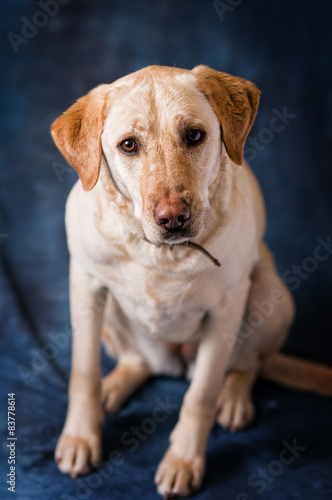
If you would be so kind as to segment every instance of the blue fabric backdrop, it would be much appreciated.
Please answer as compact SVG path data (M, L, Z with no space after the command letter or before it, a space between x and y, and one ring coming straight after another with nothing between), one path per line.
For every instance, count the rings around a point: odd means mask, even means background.
M77 98L99 83L107 83L149 64L173 65L189 68L201 63L254 81L263 92L259 113L247 144L246 155L261 183L265 195L268 215L267 241L274 250L279 269L295 294L298 315L285 350L310 359L332 364L331 339L331 280L332 276L331 239L332 76L331 3L327 1L298 0L277 2L229 0L223 2L183 1L63 1L2 0L1 5L1 106L0 197L1 419L1 498L15 498L8 489L7 393L16 392L16 498L21 500L116 499L158 499L153 480L154 471L166 448L169 434L177 419L178 409L187 386L185 380L155 379L133 397L117 415L107 419L103 439L105 461L112 458L100 471L84 478L72 479L59 473L53 460L53 451L65 417L70 359L70 332L68 294L68 258L63 221L65 200L76 178L53 144L49 132L51 121ZM312 395L299 393L259 381L254 391L258 414L249 430L233 435L215 426L209 442L207 473L203 489L194 496L198 499L308 499L327 500L332 498L331 417L332 401ZM174 407L166 420L155 425L149 420L155 407L166 402L168 397ZM280 463L281 451L295 443L302 449L293 451L293 463ZM287 113L283 129L275 132L272 117ZM139 441L132 440L132 425L145 429ZM319 252L327 259L317 260L317 247L328 248ZM112 363L103 357L103 370L109 369ZM125 432L127 445L120 442Z

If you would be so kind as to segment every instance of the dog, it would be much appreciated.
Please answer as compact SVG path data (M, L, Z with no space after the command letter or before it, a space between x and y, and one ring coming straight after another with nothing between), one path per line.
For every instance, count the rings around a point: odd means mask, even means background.
M75 477L89 472L101 459L101 424L104 414L116 412L133 392L153 375L177 376L185 374L191 379L169 447L154 476L158 491L165 498L189 495L200 487L204 475L207 438L215 422L234 432L252 422L254 411L250 390L258 376L293 387L332 396L332 369L279 354L294 318L295 310L292 296L278 275L271 251L263 241L265 226L264 202L258 183L243 157L244 144L257 112L260 92L252 82L200 65L189 71L173 67L150 66L109 84L101 85L82 97L52 124L51 133L57 147L80 176L69 196L66 207L66 224L70 261L70 298L73 344L68 411L64 427L56 448L55 457L61 471ZM101 381L99 362L101 340L111 356L118 359L116 367Z

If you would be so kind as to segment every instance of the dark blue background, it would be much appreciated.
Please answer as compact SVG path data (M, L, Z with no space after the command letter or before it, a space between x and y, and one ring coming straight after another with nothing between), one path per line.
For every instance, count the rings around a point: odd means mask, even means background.
M260 150L246 152L264 190L268 216L267 240L274 251L279 269L295 286L293 266L312 265L318 237L324 239L331 234L332 78L331 2L302 0L285 1L230 1L222 20L211 1L71 1L59 7L59 12L26 43L19 43L16 54L7 36L11 32L21 36L25 16L29 21L41 8L37 2L2 0L1 5L1 83L0 221L1 393L1 498L14 498L7 490L6 401L8 392L15 392L17 403L17 499L158 499L152 479L154 471L166 448L169 433L178 418L175 410L133 453L120 442L121 435L151 416L158 398L180 404L187 384L184 380L155 379L134 396L118 415L107 419L104 436L105 460L113 449L120 451L125 460L98 486L101 476L73 480L58 471L53 460L53 451L65 417L70 356L70 336L68 294L68 261L63 220L65 200L77 176L66 164L52 142L48 131L52 121L77 98L99 83L107 83L149 64L173 65L189 68L201 63L254 81L263 93L258 115L250 137L264 138L258 143ZM207 476L202 490L195 497L201 499L332 499L331 423L332 400L280 388L260 381L255 390L257 416L251 428L234 436L215 426L209 443ZM330 257L299 279L294 294L299 312L285 350L310 359L332 364L331 337L331 295L332 261ZM294 438L306 449L278 475L270 475L271 481L261 495L248 482L248 477L278 458L285 440L291 443ZM269 125L275 109L282 111L285 106L294 117L280 133L261 132ZM104 369L111 364L104 360Z

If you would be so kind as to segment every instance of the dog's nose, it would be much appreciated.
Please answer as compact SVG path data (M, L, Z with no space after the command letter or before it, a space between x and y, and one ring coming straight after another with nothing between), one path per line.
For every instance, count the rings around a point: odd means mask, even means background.
M187 225L189 221L191 216L191 212L189 204L179 198L173 197L171 198L164 198L158 201L156 205L155 204L154 215L155 221L158 226L163 227L167 229L178 229L183 228Z

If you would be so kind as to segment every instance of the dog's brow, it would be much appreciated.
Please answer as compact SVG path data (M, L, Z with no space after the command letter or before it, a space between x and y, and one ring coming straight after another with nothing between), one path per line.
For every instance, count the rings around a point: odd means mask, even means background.
M142 120L142 119L138 118L128 122L127 126L122 128L121 133L121 138L125 138L131 136L133 137L142 133L146 131L147 127L147 123Z
M182 114L184 113L179 113L174 116L174 120L179 124L181 124L185 126L197 127L198 128L203 127L202 121L198 115L193 113L188 113Z
M134 118L132 122L129 124L129 128L130 128L133 130L137 130L139 131L146 130L147 123L146 116L145 119L142 115L142 117L138 117Z

